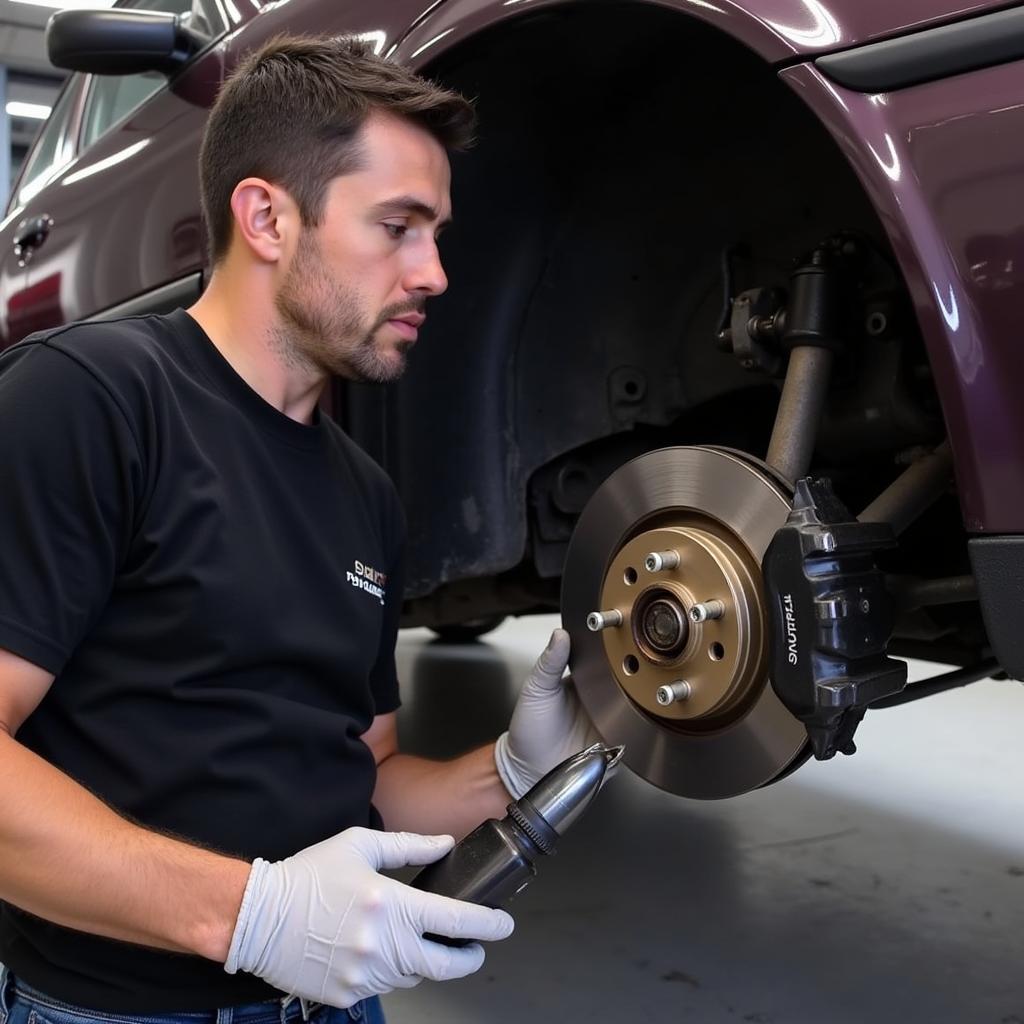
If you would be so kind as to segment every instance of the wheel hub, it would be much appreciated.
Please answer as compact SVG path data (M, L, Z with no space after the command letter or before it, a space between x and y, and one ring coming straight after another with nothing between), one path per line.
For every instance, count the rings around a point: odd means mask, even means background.
M620 549L606 573L600 601L602 608L615 608L623 614L622 627L603 629L602 639L610 668L624 693L644 710L668 721L697 720L723 712L743 698L756 678L756 668L763 658L763 606L757 583L756 567L746 552L728 542L721 527L701 515L678 513L672 518L691 525L643 530ZM656 698L660 687L681 679L691 684L688 698L664 705ZM671 552L679 557L676 565L652 571L645 563L651 553ZM691 623L693 609L712 600L722 603L721 615Z
M573 639L573 675L581 698L606 742L626 744L624 759L631 768L658 786L683 795L710 798L734 795L772 781L804 756L807 738L803 726L779 701L768 682L766 629L760 563L766 547L791 508L788 495L764 468L740 454L707 448L671 448L648 453L620 468L597 491L580 518L569 549L563 580L562 618Z

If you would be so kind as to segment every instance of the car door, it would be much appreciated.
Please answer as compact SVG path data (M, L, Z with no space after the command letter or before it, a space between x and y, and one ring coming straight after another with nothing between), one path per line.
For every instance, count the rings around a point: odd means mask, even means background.
M9 199L6 218L0 225L0 349L10 344L36 329L38 301L29 284L29 267L36 248L47 240L51 224L44 203L33 202L73 159L75 151L75 139L81 112L82 80L73 76L59 94L51 114L33 145Z
M37 224L41 231L31 236L23 291L32 314L15 317L10 330L12 341L27 333L114 311L159 312L193 300L199 293L204 254L196 164L199 139L208 108L220 79L220 59L208 48L171 82L156 72L118 76L80 75L82 98L74 140L75 155L36 190L19 185L17 221L27 233ZM129 0L117 6L189 15L211 41L226 29L215 4L199 0Z

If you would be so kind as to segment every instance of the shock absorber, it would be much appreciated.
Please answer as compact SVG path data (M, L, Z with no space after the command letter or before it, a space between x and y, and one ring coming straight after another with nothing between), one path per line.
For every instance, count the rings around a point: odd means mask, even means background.
M798 262L791 275L787 291L767 286L742 292L732 301L729 327L719 333L719 341L737 357L743 367L778 377L788 354L780 400L765 461L792 485L808 472L835 357L845 346L850 325L862 322L856 311L856 293L864 262L863 243L851 234L839 234L821 243Z
M782 349L790 353L779 405L765 461L783 477L793 483L808 473L835 356L843 346L844 323L850 311L848 282L856 272L860 253L858 244L849 236L839 236L818 246L800 263L791 276L789 303L766 323L756 322L752 329L770 330L777 337Z

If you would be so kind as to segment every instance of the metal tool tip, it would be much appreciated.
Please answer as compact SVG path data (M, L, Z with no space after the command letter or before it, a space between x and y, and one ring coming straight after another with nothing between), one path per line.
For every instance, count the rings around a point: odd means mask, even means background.
M615 767L622 758L625 749L625 745L617 745L617 746L606 748L606 766L609 768Z
M624 745L615 745L611 746L599 741L582 751L577 757L593 754L598 754L602 755L608 768L614 767L620 761L625 749Z

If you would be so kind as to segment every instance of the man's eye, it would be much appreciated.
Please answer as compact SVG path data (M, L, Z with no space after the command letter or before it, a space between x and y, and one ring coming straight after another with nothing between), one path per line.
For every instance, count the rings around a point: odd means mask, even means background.
M396 240L402 238L405 234L408 226L400 224L394 224L384 223L384 227L391 238Z

